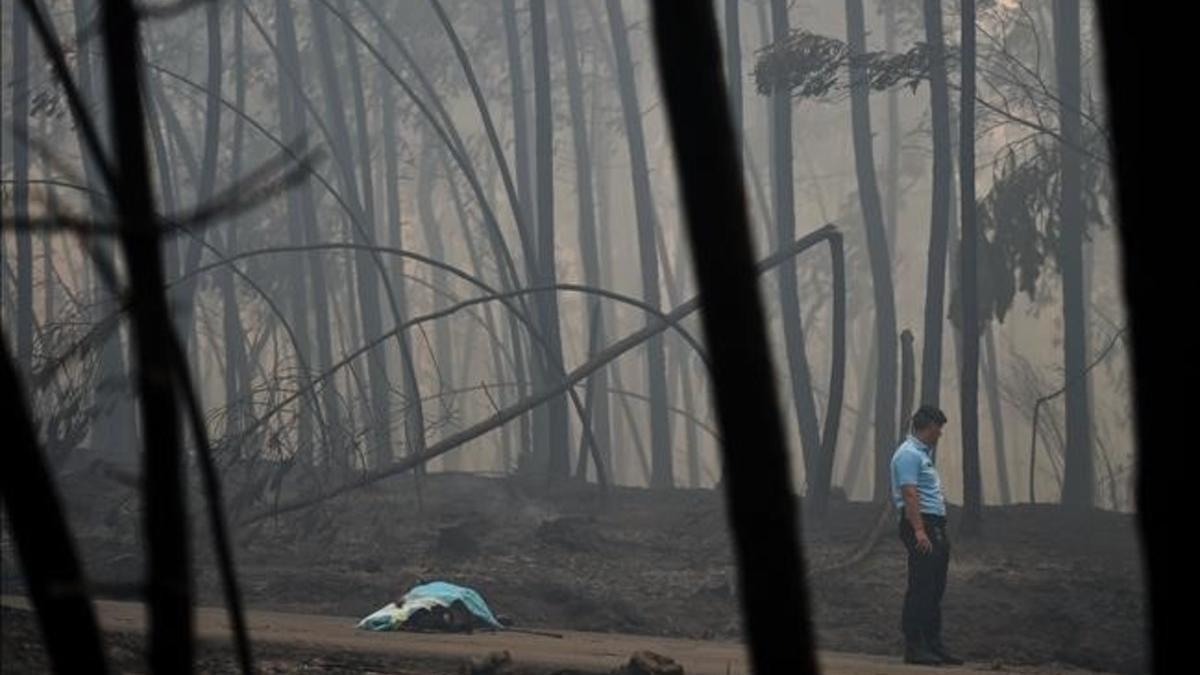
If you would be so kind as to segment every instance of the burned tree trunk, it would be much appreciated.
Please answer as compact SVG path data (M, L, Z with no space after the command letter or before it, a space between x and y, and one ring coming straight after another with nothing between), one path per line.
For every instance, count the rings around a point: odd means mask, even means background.
M798 422L807 478L811 481L815 479L820 461L820 429L812 390L811 371L806 352L795 266L792 260L781 267L778 278L780 307L791 386L791 400ZM772 94L771 127L773 131L771 154L773 207L779 242L792 242L796 237L793 176L791 98L787 90L781 89ZM776 41L784 40L790 32L786 0L771 0L773 36Z
M518 202L515 207L524 226L530 226L533 222L530 206L532 199L529 140L524 81L524 69L514 0L503 0L502 9L509 66L509 76L514 134L514 149ZM536 424L542 415L526 415L519 420L519 445L521 453L534 451L535 435L530 427L531 423ZM523 398L529 390L522 373L517 393ZM527 371L535 378L539 376L536 363L530 362ZM533 269L534 260L526 260L526 269ZM533 277L529 276L529 283L533 283ZM517 335L514 330L513 335L515 341ZM531 352L530 357L535 358Z
M980 322L978 307L977 277L978 241L975 194L975 58L975 29L976 12L974 0L962 0L962 64L960 136L960 184L962 236L961 241L960 295L962 306L962 355L960 387L960 414L962 418L963 489L964 513L962 528L965 534L975 534L980 526L982 506L978 435L978 387Z
M563 54L566 66L568 96L571 113L576 173L576 185L579 239L585 284L601 288L600 265L597 240L592 168L592 157L584 111L582 84L571 3L559 3L559 21L562 34ZM604 459L608 475L612 476L611 438L607 370L600 370L588 380L587 386L591 396L588 409L599 449ZM587 315L594 318L596 325L590 327L589 332L594 338L594 345L601 345L607 342L602 304L599 299L593 299L588 305Z
M654 308L660 307L659 273L654 232L655 222L642 126L628 39L628 31L619 0L607 0L606 5L615 57L629 152L638 234L638 246L644 300ZM647 374L650 403L652 474L651 486L657 488L672 488L674 483L669 421L667 413L667 395L665 350L661 336L656 336L649 341L647 349Z
M404 248L401 221L399 162L397 146L400 141L395 128L395 103L390 81L385 80L385 74L381 72L379 78L379 88L382 99L382 138L385 166L385 206L389 243L396 248ZM404 411L404 437L407 455L416 454L424 451L425 443L424 418L419 385L414 367L411 346L407 333L401 333L400 338L400 354L403 370L401 391L408 404ZM393 268L397 301L402 315L408 316L408 304L404 274L403 258L397 258ZM381 35L380 44L384 43Z
M16 268L17 284L16 346L17 350L17 368L27 372L32 369L34 317L33 308L33 267L32 240L28 219L29 193L29 137L30 76L29 21L24 8L14 7L12 28L13 88L12 114L14 123L13 136L13 172L14 184L12 193L15 235L17 244Z
M551 105L547 24L544 0L530 0L532 28L536 128L535 132L537 215L536 220L539 285L550 286L556 284L553 171L553 121ZM566 395L552 398L547 407L548 475L551 480L564 480L570 476L570 463ZM551 369L563 361L557 295L552 291L537 297L542 332L547 343L548 353L541 350L545 381L550 382L556 379Z
M1062 499L1064 506L1073 511L1083 511L1093 508L1095 482L1089 397L1085 371L1087 358L1086 313L1087 304L1083 280L1083 243L1084 237L1081 138L1080 0L1061 0L1054 3L1054 33L1056 70L1059 99L1060 152L1062 159L1059 221L1062 229L1059 257L1063 282L1064 374L1066 389L1066 441L1064 479Z
M897 238L900 195L899 181L900 165L900 126L897 89L893 87L887 90L887 116L886 189L884 201L885 226L889 245L889 259L894 260ZM895 2L885 2L881 8L884 14L885 51L892 54L896 53L896 43L897 23Z
M295 139L306 131L305 112L298 89L301 85L284 76L285 72L298 73L299 55L291 5L285 0L276 0L276 27L279 61L279 109L281 130L286 140ZM287 211L291 225L288 229L290 244L295 245L316 241L315 204L309 183L305 181L299 188L288 193ZM314 255L309 258L313 305L316 310L316 332L319 350L329 349L328 355L319 352L320 364L328 366L323 357L332 357L332 338L326 297L327 291L323 262ZM299 329L298 360L309 363L310 338L308 304L308 289L299 266L292 269L291 281L293 287L290 321ZM302 405L297 414L298 447L302 459L310 460L313 417L312 410ZM331 416L337 415L336 389L328 385L325 390L326 413ZM309 375L301 371L300 382L303 387Z
M857 57L865 52L865 32L862 0L846 0L847 37L850 59L851 108L855 164L860 202L866 231L876 314L876 335L879 366L875 397L875 446L874 495L876 500L884 500L888 491L888 469L891 455L895 448L897 335L895 302L887 240L876 176L870 121L869 94L865 68Z
M351 149L352 143L343 106L343 96L323 7L313 2L312 13L315 43L319 58L322 89L326 104L326 120L332 128L334 146L332 150L339 169L343 194L351 205L352 237L357 244L372 245L374 238L374 206L367 198L369 181L364 174L362 193L357 185ZM371 418L367 423L371 431L371 460L380 467L392 459L388 379L382 352L374 351L368 357L368 367L364 375L370 399L368 403ZM354 270L363 339L371 339L383 333L380 314L379 276L371 257L366 251L355 254ZM365 161L363 171L367 170Z
M983 370L993 434L994 455L1000 503L1005 505L1012 502L1006 455L1004 427L999 381L999 376L993 326L989 326L984 335L986 360Z
M901 346L901 390L899 425L898 437L903 440L908 430L910 421L914 411L915 378L913 336L909 330L905 330L900 335Z
M226 372L225 378L226 433L230 435L237 433L241 426L241 419L249 403L241 399L249 395L250 380L245 349L245 332L239 316L237 298L234 287L232 270L224 269L218 278L223 307L222 322ZM246 80L244 67L243 12L241 7L234 7L234 75L236 87L235 105L240 111L245 107ZM232 157L230 174L235 181L239 181L244 149L244 119L239 116L235 118ZM226 230L225 251L228 255L236 253L238 246L237 232L240 222L235 217Z
M217 162L220 140L220 124L222 115L221 94L222 67L220 9L216 3L207 3L205 16L207 48L207 78L205 87L206 95L204 118L203 156L195 194L196 204L205 204L210 201L215 189ZM194 299L197 285L194 280L185 281L179 292L179 300L177 305L176 322L180 335L191 352L199 354L199 339L198 326L194 321ZM207 234L206 230L201 230L191 237L180 270L185 279L193 279L186 276L199 265Z
M427 134L423 140L417 179L417 198L418 213L426 245L431 256L435 259L446 261L446 256L441 229L433 204L435 185L434 159L432 141ZM452 349L451 338L448 322L444 319L434 324L434 351L436 359L436 370L440 384L439 389L453 385L453 378L455 355ZM433 284L438 290L449 289L445 270L436 269L430 274ZM448 302L440 293L434 293L433 306L435 310L442 310ZM449 469L456 470L460 468L459 459L447 457L443 464Z
M925 37L930 50L930 101L933 153L931 219L927 267L920 403L938 406L940 401L943 331L945 316L944 306L951 181L952 177L951 134L949 115L949 97L940 0L924 0Z

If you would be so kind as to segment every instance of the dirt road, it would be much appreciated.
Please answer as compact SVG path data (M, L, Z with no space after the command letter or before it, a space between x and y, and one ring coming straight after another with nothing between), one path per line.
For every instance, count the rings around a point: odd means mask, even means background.
M308 650L367 653L382 657L395 657L397 665L407 657L446 662L449 672L464 659L481 657L493 651L507 650L519 665L568 669L604 673L627 661L632 652L646 649L675 659L689 675L718 675L749 673L747 656L742 644L733 642L689 640L620 634L561 631L562 639L518 633L433 634L396 632L378 633L355 629L356 618L250 610L248 620L254 643L296 647ZM971 667L928 669L904 665L894 658L823 652L820 656L823 672L832 675L889 675L903 673L935 672L947 675L1011 673L1040 674L1062 671L1045 669L998 670L988 664L975 664ZM103 628L107 631L141 634L145 631L144 608L140 603L97 601L96 605ZM219 643L229 637L228 619L222 608L202 607L197 610L197 628L200 639ZM1 603L10 608L29 609L29 602L21 596L4 596Z

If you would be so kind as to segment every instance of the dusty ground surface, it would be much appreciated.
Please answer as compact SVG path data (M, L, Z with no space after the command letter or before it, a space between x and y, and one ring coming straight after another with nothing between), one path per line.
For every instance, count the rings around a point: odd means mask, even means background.
M526 627L737 643L740 631L722 494L709 490L679 490L667 493L621 488L605 496L593 486L547 493L512 480L450 474L424 476L419 489L411 476L385 482L308 510L266 520L239 530L236 559L247 604L254 609L339 617L361 617L392 600L419 579L439 578L478 588L497 612ZM946 641L978 668L1032 668L1045 673L1077 669L1129 673L1145 673L1144 607L1136 536L1132 516L1098 512L1083 518L1068 518L1049 505L988 508L981 538L954 537L958 513L951 511L953 555L945 607ZM898 624L904 577L904 554L890 523L871 555L854 566L830 569L850 556L871 529L878 511L870 504L836 503L825 522L804 522L803 534L818 641L822 650L880 656L867 667L897 663L901 647ZM141 577L142 554L137 535L136 499L103 508L67 487L88 573L103 594L120 597ZM221 604L207 536L197 520L198 591L202 605ZM3 591L21 592L19 565L7 549L3 558ZM362 645L374 639L354 636L349 644Z
M481 662L490 653L509 652L513 667L524 673L609 673L629 660L631 653L647 651L669 656L690 675L727 675L749 672L745 650L740 642L640 636L622 634L564 631L561 638L516 633L478 632L472 634L378 633L355 630L356 618L251 610L247 620L263 672L299 671L417 673L452 672L469 661ZM144 647L144 606L139 603L98 601L97 614L109 637L110 653L123 672L141 672L139 651ZM197 633L201 642L199 669L204 672L225 672L237 670L228 646L229 622L222 608L199 608L196 615ZM820 655L822 671L829 675L885 675L931 671L901 664L890 658L825 652ZM12 625L13 633L4 637L4 645L22 641L32 646L39 640L33 618L23 597L3 597L5 632ZM998 669L980 663L962 667L932 669L944 675L983 675L987 673L1043 674L1057 671L1040 668ZM15 665L6 664L5 672L16 672ZM36 664L21 664L22 669Z

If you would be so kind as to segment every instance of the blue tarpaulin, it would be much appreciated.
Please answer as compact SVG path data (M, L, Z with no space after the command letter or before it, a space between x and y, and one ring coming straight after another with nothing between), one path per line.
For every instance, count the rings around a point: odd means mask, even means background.
M413 587L402 597L400 606L391 603L365 618L358 624L359 628L382 631L391 630L400 630L411 615L419 609L429 609L434 606L449 607L458 600L471 614L482 622L500 630L502 626L478 592L473 589L442 581L435 581Z

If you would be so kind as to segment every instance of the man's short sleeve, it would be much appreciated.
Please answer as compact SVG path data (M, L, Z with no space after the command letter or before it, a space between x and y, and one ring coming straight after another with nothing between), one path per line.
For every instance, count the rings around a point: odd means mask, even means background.
M894 483L898 486L911 485L915 486L918 485L918 478L921 467L921 460L914 452L900 452L895 458L892 464L892 468Z

